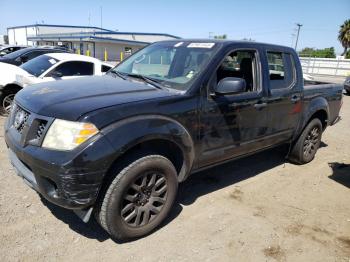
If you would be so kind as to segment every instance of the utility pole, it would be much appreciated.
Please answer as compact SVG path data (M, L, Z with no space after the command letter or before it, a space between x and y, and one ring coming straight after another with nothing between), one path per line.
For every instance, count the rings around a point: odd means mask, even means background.
M293 47L294 43L294 41L296 34L294 33L291 34L291 40L292 38L291 43L291 47Z
M302 25L303 24L297 23L298 28L297 32L297 36L295 46L295 51L297 48L297 46L299 38L300 29Z
M101 30L103 25L102 23L103 19L102 10L102 6L100 6L100 20L101 18L100 25Z

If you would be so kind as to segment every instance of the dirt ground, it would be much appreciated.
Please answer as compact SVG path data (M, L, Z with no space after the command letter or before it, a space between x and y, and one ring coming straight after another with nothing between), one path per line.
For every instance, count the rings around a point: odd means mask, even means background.
M103 261L109 259L116 261L323 261L350 261L350 136L350 96L344 96L344 103L341 114L343 118L337 125L327 129L323 136L323 143L312 163L301 166L293 165L284 160L284 148L278 148L205 171L192 176L180 186L178 200L170 217L158 231L144 238L129 243L115 243L94 221L84 225L73 213L50 204L43 200L17 177L7 158L7 151L3 138L3 132L0 133L0 261ZM5 118L0 118L1 130Z

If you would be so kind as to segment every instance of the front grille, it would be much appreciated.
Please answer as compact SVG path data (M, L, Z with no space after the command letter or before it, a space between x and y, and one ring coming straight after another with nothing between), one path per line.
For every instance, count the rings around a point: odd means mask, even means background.
M23 130L27 123L30 115L31 114L18 106L16 106L13 110L13 123L12 123L15 129L21 134L23 133Z
M10 122L13 133L17 140L22 146L29 145L40 146L44 138L48 128L53 120L52 118L35 114L37 113L30 112L15 103L9 117L10 117Z

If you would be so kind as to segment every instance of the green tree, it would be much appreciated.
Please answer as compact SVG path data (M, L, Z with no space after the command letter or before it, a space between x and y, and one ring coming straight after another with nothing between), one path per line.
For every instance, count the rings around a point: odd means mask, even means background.
M306 47L307 48L305 48L301 50L303 51L299 52L299 56L304 57L309 57L326 58L334 58L336 57L334 47L326 48L322 49L318 49Z
M348 50L345 57L346 59L350 59L350 50Z
M338 39L341 43L344 48L344 52L342 54L344 57L347 53L347 49L350 48L350 19L347 19L340 27L339 33L338 35Z
M227 35L225 34L221 35L216 35L215 34L214 39L227 39Z

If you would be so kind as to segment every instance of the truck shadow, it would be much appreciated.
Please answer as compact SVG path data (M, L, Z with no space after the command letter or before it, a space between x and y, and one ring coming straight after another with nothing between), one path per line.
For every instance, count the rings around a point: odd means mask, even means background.
M285 163L285 156L288 149L284 146L260 153L221 165L209 169L192 175L183 183L179 187L178 198L170 214L160 227L161 228L165 226L175 219L182 211L182 205L188 206L194 203L199 197L232 185L241 181L248 179L274 167ZM51 212L55 217L65 223L73 230L82 236L102 242L110 238L110 237L99 225L92 217L88 223L82 222L72 211L64 209L49 202L45 199L41 198L42 202ZM116 243L121 244L126 242L115 241Z
M109 237L108 233L103 230L98 224L95 219L91 218L88 223L84 223L73 211L65 209L53 204L45 199L46 198L41 197L42 202L50 211L55 217L68 225L72 230L85 237L98 240L98 241L102 242L110 238Z
M223 164L192 175L179 187L179 203L187 206L195 202L197 198L210 193L232 185L255 176L263 172L286 162L285 157L289 149L284 146L266 151L247 157Z
M333 163L328 163L328 164L332 169L333 172L331 176L329 176L329 178L343 185L348 188L350 188L350 164L341 163L335 162L331 162Z

